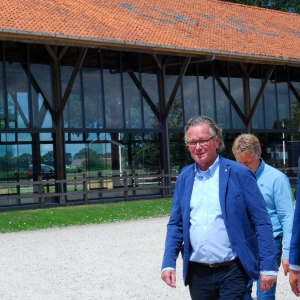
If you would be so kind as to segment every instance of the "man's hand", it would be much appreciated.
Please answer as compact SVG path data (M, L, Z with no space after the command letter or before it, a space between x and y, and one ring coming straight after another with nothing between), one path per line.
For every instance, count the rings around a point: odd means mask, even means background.
M162 280L163 280L167 283L166 284L173 288L176 288L176 270L166 270L162 272L161 276Z
M284 274L286 277L289 271L289 260L287 259L282 259L282 265L284 272Z
M289 280L291 287L292 290L294 294L298 297L299 297L300 293L300 271L296 271L291 269L289 271Z
M260 279L260 283L261 289L264 293L265 292L271 288L275 282L277 278L277 276L267 275L261 275Z

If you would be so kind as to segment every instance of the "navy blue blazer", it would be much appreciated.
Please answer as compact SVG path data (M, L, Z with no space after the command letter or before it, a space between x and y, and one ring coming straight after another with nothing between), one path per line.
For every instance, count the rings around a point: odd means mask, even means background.
M296 197L296 205L294 215L292 234L290 246L289 263L293 265L297 265L300 266L300 177L300 173L298 173L298 187Z
M236 253L249 277L255 280L259 278L259 270L278 271L271 221L267 212L266 205L263 197L256 182L255 176L250 169L237 162L219 156L219 195L221 208L225 224L232 248ZM184 168L178 177L175 188L170 218L167 227L165 250L163 259L162 268L171 267L176 269L176 261L180 251L182 251L183 261L183 277L185 285L188 285L187 277L189 264L191 253L191 248L189 232L190 228L190 202L193 186L195 173L194 170L194 163Z

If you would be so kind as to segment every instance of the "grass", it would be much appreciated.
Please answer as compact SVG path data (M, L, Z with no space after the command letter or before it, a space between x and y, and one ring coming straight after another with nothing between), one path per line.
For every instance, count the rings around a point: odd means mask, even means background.
M112 203L89 205L60 207L58 208L48 208L33 210L1 212L0 215L0 233L17 232L21 231L36 230L72 226L77 226L89 224L96 224L139 219L169 215L171 207L172 198L159 199Z
M100 204L91 205L71 206L55 208L49 208L33 210L19 211L0 212L0 233L16 232L23 231L72 226L77 226L89 224L96 224L121 221L131 220L169 215L171 207L171 198L160 198L158 199L124 202ZM294 187L292 191L294 194Z

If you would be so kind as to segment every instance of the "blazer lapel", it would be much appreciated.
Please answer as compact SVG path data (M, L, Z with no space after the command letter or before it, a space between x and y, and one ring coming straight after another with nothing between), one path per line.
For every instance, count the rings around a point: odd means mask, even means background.
M230 165L223 159L225 158L220 157L219 172L219 196L220 204L224 219L224 222L227 223L226 206L227 187L229 178L230 170Z
M185 226L187 226L189 229L190 221L190 204L191 198L194 182L195 173L194 170L194 165L193 165L187 174L186 178L185 179L185 188L182 199L183 199L184 214Z

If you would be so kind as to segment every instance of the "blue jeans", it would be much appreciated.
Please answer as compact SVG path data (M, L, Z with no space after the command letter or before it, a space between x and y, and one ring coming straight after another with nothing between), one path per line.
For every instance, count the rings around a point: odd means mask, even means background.
M247 284L249 278L238 259L234 264L228 266L216 267L211 267L196 263L190 261L189 267L188 282L190 294L192 300L243 300Z
M271 289L263 293L260 287L260 280L258 280L257 283L257 300L275 300L275 294L276 292L277 280L274 284ZM274 240L275 244L275 247L277 262L279 268L281 264L282 250L282 236L278 237L277 236ZM246 293L244 299L245 300L252 300L251 293L252 293L253 281L250 279L246 289Z

